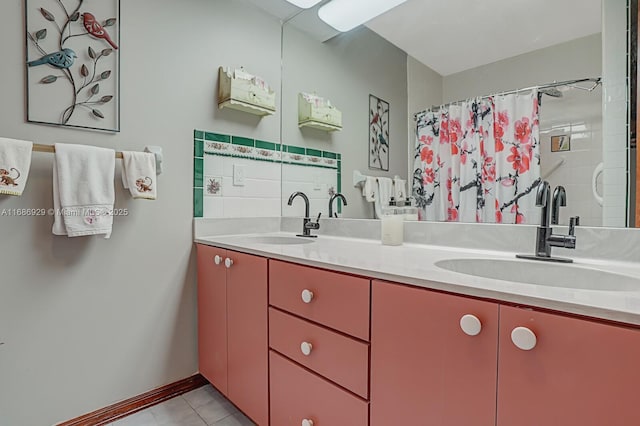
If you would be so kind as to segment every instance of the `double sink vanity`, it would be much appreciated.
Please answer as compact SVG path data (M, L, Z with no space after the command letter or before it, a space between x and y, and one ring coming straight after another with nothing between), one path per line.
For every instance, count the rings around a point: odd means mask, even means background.
M215 231L196 225L198 278L199 365L202 374L258 425L360 425L383 426L407 424L484 426L595 425L640 425L640 406L635 395L640 376L640 268L636 262L590 259L579 251L571 264L515 259L516 252L409 242L399 247L382 246L379 239L362 237L376 234L377 221L323 220L321 229L330 228L317 238L295 237L299 219L286 219L263 227L264 233L223 235L233 228L252 233L251 222L218 225ZM508 238L535 240L535 227L521 227ZM599 244L587 230L577 230L587 246ZM468 228L487 235L495 230L480 224ZM349 229L350 237L337 236L339 229ZM420 234L409 228L406 235Z

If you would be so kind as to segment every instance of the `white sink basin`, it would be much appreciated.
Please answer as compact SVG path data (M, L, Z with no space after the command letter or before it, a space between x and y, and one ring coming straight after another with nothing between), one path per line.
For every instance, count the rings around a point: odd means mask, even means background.
M295 236L277 235L257 235L255 236L241 236L236 239L249 243L263 244L282 245L291 245L306 244L313 243L317 238L299 237Z
M495 259L448 259L435 262L437 267L451 271L468 275L507 281L545 286L598 291L640 291L640 280L629 276L593 269L586 268L571 264L562 264L539 261L505 260Z

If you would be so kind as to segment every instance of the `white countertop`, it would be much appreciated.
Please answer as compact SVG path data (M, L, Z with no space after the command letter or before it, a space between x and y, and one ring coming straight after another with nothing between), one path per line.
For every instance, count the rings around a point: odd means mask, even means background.
M478 258L515 260L515 253L406 243L401 246L385 246L375 240L336 237L321 235L313 243L293 245L256 243L249 240L249 234L194 238L195 242L266 257L342 272L460 294L543 308L636 325L640 325L640 291L607 291L574 289L521 283L485 278L454 272L439 268L435 264L438 260L468 258ZM631 276L640 280L640 264L636 262L621 262L608 260L577 259L566 267L584 267ZM258 235L295 235L281 232Z

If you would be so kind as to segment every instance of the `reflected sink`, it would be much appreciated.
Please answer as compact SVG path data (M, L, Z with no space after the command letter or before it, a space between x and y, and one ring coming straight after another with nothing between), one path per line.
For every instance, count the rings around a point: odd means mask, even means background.
M257 235L255 236L244 236L238 237L238 239L248 243L266 244L281 245L293 245L313 243L317 239L313 238L300 237L281 235Z
M520 283L552 287L599 291L640 291L640 280L629 276L567 264L557 264L546 262L491 259L448 259L435 262L435 266L454 272L475 276Z

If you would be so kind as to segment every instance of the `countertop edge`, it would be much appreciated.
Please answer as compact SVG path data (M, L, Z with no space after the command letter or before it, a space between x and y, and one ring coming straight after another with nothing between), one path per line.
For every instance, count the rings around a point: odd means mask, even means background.
M223 237L230 237L226 236L218 236L194 238L194 243L206 245L258 256L347 274L359 276L373 280L379 280L444 292L456 295L472 297L515 305L521 305L583 317L588 319L608 321L635 328L640 328L640 314L555 300L511 293L495 290L470 287L459 283L436 281L428 278L418 279L407 276L364 269L358 267L342 265L326 261L314 260L278 253L268 250L247 247L213 240Z

